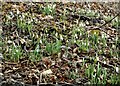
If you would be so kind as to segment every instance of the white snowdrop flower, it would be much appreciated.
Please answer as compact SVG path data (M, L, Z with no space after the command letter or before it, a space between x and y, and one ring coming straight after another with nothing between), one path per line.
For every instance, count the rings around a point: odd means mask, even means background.
M42 44L42 40L40 40L41 45Z
M60 39L63 40L63 38L61 34L60 35Z
M104 64L106 64L106 61L104 61Z
M77 35L78 34L75 34L75 38L78 38Z
M116 72L119 73L119 69L120 68L116 67Z
M17 14L20 14L20 12L17 8Z
M39 49L35 50L38 52L39 52Z
M55 33L56 38L58 35L58 33Z
M15 51L18 52L18 50Z

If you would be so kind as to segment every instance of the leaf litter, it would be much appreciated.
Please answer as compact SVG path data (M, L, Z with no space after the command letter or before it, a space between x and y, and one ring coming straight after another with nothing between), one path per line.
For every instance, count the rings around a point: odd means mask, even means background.
M71 3L71 2L63 4L64 3L28 3L30 4L24 3L11 3L7 2L2 4L2 10L3 14L2 19L3 20L1 36L4 44L2 47L2 52L4 59L2 66L2 71L1 75L4 76L2 81L11 82L19 82L34 85L38 85L43 83L58 84L64 83L65 84L73 83L78 85L81 84L92 84L90 83L96 84L100 82L96 82L101 80L102 84L120 83L120 79L119 75L120 67L120 62L119 55L120 57L119 43L120 45L119 37L120 35L117 28L119 28L120 23L117 16L115 19L118 21L113 20L108 23L103 24L114 17L117 13L116 9L118 3L114 3L111 8L111 3L98 3L94 2L90 3ZM91 78L88 76L94 76L97 81L91 81ZM115 77L115 81L111 81L113 80L109 77L111 76ZM93 73L98 74L98 76L90 75ZM91 67L92 69L90 73L88 69ZM104 77L107 77L104 82L103 83ZM105 16L111 16L109 18ZM99 75L99 71L102 73ZM107 73L107 75L104 74Z

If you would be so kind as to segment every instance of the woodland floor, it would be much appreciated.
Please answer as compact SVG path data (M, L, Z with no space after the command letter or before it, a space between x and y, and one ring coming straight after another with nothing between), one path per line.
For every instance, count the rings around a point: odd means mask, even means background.
M0 42L1 50L2 54L0 58L2 61L0 65L1 70L0 77L1 81L0 84L3 86L10 86L8 85L15 86L22 86L23 83L31 85L41 85L42 83L51 85L60 84L72 84L76 85L95 84L120 84L120 38L119 40L120 35L119 31L120 27L120 23L118 10L118 3L87 3L64 3L66 4L60 3L9 3L5 2L7 3L2 3L2 29L0 29L1 40ZM110 19L115 18L112 20Z

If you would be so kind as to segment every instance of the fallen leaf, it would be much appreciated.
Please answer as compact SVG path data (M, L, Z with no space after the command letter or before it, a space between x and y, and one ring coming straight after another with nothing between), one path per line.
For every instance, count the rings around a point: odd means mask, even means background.
M42 75L48 75L53 73L51 69L49 69L47 70L42 72Z
M26 42L24 38L23 40L21 37L20 41L22 44Z
M13 70L7 70L4 72L5 74L13 72Z

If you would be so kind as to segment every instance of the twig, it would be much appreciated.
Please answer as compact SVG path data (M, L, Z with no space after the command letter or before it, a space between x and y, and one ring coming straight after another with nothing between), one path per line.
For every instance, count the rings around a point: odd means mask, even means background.
M99 62L102 66L112 68L114 68L114 66L109 64L105 64L105 63L99 60L98 59L97 64ZM85 59L85 60L89 60L87 61L91 63L92 62L93 64L94 60L88 57L81 57Z
M100 28L111 22L113 20L118 16L120 15L120 11L119 13L116 13L118 14L111 19L100 26Z

